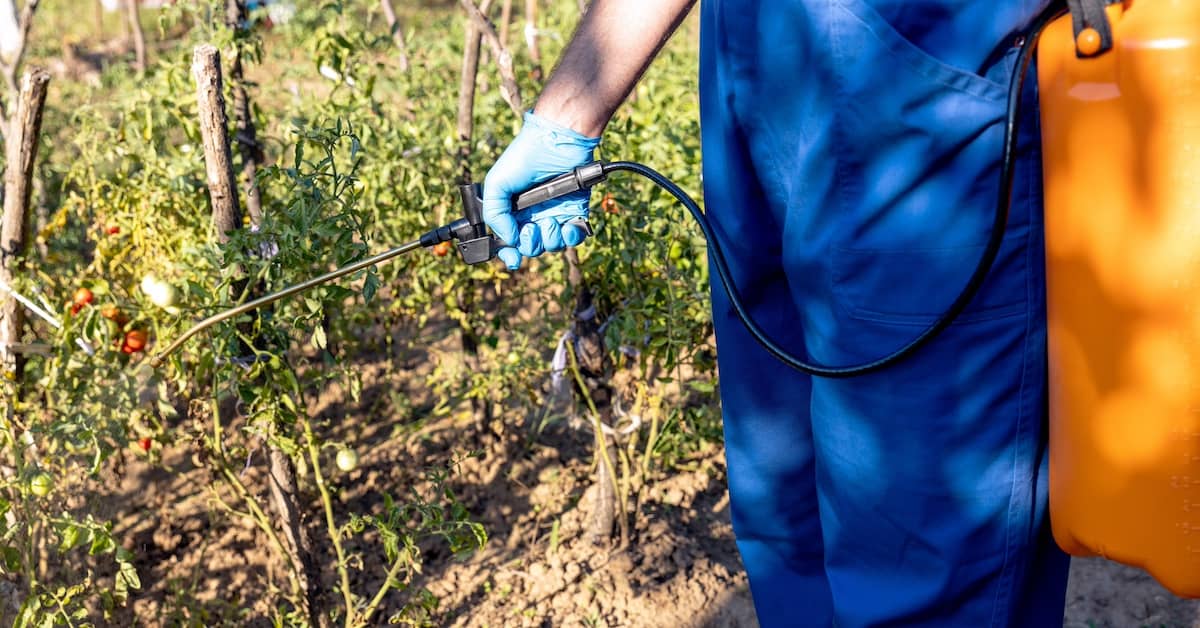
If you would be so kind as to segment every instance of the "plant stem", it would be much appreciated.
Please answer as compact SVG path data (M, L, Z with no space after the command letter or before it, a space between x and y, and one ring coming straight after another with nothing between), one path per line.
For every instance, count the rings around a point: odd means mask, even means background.
M346 607L346 620L345 624L348 628L355 625L356 614L353 602L353 595L346 567L346 557L334 516L333 502L326 483L321 472L319 453L311 423L307 416L303 416L300 420L303 426L307 449L312 466L315 482L319 490L325 516L329 536L337 557L337 566L340 582L340 587Z
M608 450L599 413L582 377L574 350L574 342L566 342L566 346L573 376L583 395L591 414L600 456L609 470L610 480L617 498L620 515L621 543L623 548L628 541L627 519L625 498L620 489L620 485L616 477L616 468L612 463Z
M211 401L211 413L213 424L213 446L214 453L219 459L224 460L223 435L222 421L220 417L219 404L215 395L214 395Z
M643 484L647 481L651 457L653 453L653 448L658 437L659 427L658 407L654 407L652 411L650 428L642 460L642 467L641 471L643 478Z
M388 572L384 583L363 612L362 616L360 617L361 625L366 626L387 592L393 588L392 583L398 573L409 557L407 550L402 550L398 555Z
M63 604L61 597L54 592L50 592L50 593L59 609L59 613L66 621L68 626L74 628L75 624L71 620L70 615Z
M294 564L289 553L283 543L270 524L270 520L262 510L253 496L237 476L229 467L224 457L219 457L219 469L253 514L255 522L267 535L287 564L289 576L293 591L293 595L303 596L303 588L299 579L298 566Z

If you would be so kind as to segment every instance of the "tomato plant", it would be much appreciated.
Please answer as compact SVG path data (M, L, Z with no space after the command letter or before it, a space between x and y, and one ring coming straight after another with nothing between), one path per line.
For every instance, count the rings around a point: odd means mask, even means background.
M395 68L393 43L372 0L299 3L293 20L265 31L231 32L221 18L225 2L174 3L158 15L159 54L144 74L135 74L119 56L107 60L95 83L57 82L44 125L48 154L38 172L45 215L38 219L37 244L47 251L23 269L14 286L61 318L61 329L35 320L29 330L50 353L29 359L23 381L6 371L4 394L15 414L0 432L0 443L15 472L0 480L0 511L14 514L0 528L3 574L24 578L25 623L85 616L103 622L140 584L134 547L110 521L68 499L130 464L163 465L174 455L205 470L212 531L248 523L283 575L269 586L271 621L280 625L305 623L302 579L263 486L264 451L280 452L296 470L298 506L317 524L328 580L338 584L326 610L351 624L376 621L382 602L430 613L430 594L407 589L433 538L462 555L482 546L487 534L449 489L458 457L435 466L425 478L430 491L378 486L369 511L357 512L343 499L349 481L368 475L374 456L357 457L362 444L310 410L312 398L337 390L349 406L363 401L363 364L382 355L389 374L398 373L410 350L432 346L447 327L472 334L473 358L431 351L424 377L430 400L421 417L460 414L472 401L490 403L500 424L541 414L551 401L552 354L572 322L575 292L566 285L563 256L545 255L514 276L499 263L466 267L448 242L232 320L192 340L156 371L144 358L201 318L394 246L459 217L458 178L464 167L479 181L521 124L495 88L494 71L485 66L476 100L473 140L462 155L456 124L464 19L457 11L413 8L413 70L403 75ZM595 237L577 250L613 364L638 366L641 385L664 403L662 425L644 431L646 461L681 457L702 439L715 439L714 377L703 240L670 198L638 181L615 177L593 196ZM227 60L240 51L263 159L253 183L262 197L262 216L220 240L214 230L190 58L195 43L214 42ZM612 122L600 156L645 161L696 193L700 184L694 51L671 45ZM575 2L557 1L536 28L567 35L579 17ZM527 102L537 91L524 50L517 49L514 63ZM32 58L45 60L62 53L57 41L35 47ZM65 567L58 573L40 572L48 547ZM43 6L71 16L67 0L44 0ZM546 54L553 57L565 37L548 37ZM226 77L226 102L233 103L233 78ZM233 127L236 167L243 162ZM378 577L351 576L375 568Z

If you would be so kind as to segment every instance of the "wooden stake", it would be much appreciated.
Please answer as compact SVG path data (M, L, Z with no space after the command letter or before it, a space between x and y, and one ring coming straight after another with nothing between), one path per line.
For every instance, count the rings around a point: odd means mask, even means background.
M513 0L503 0L501 11L501 22L499 28L499 35L500 45L506 49L508 46L508 38L512 15L512 6Z
M460 181L464 183L471 182L470 160L473 130L473 118L481 39L481 33L474 20L469 19L465 31L464 55L460 78L460 86L458 106L457 127L460 145L459 149ZM486 11L490 6L492 0L483 0L479 9Z
M526 0L525 5L525 25L524 29L525 40L533 66L532 72L534 80L540 82L543 78L543 71L541 65L541 60L540 49L537 40L537 0Z
M127 15L127 19L133 40L135 52L135 69L140 73L144 72L147 67L147 60L145 39L139 16L138 0L125 0Z
M472 0L459 0L467 14L473 27L488 45L496 59L497 66L501 77L501 95L519 118L524 115L524 107L514 72L512 56L504 47L500 37L493 26L486 17L487 3L478 8L474 4Z
M246 190L246 207L251 225L256 227L262 223L262 202L259 188L256 181L257 169L264 159L262 149L257 139L256 129L251 113L251 106L245 86L241 56L241 50L235 42L234 54L230 64L230 76L233 99L234 114L237 131L235 136L242 159L242 167L241 178ZM227 26L240 36L244 31L243 26L246 20L245 0L227 0Z
M461 76L458 106L457 128L459 139L459 149L458 154L461 183L468 183L472 181L470 165L472 146L474 105L481 39L480 31L473 20L468 19L465 32L464 55ZM460 340L468 368L475 368L478 361L478 351L480 336L467 317L460 321ZM459 291L461 309L466 313L475 309L479 293L477 282L472 281L464 285ZM490 419L490 405L487 400L472 399L473 410L477 423L484 426ZM480 9L487 12L492 0L483 0Z
M404 35L403 26L399 21L393 6L391 0L381 0L381 6L394 42L398 50L398 58L399 68L402 73L407 73L409 69L409 61L407 53L407 46Z
M43 110L50 76L45 70L35 68L25 74L21 80L20 89L6 144L5 192L3 210L3 222L0 228L0 279L7 285L12 285L15 272L26 248L28 215L32 177L37 154ZM6 295L0 302L0 371L13 373L19 382L25 361L22 355L10 350L11 346L22 343L21 334L24 322L24 310L11 295Z
M28 46L29 36L34 16L39 4L39 0L27 0L18 19L19 35L19 42L12 61L7 63L0 59L0 72L3 76L8 93L6 100L17 98L19 90L16 79L20 69L24 54ZM0 117L5 118L0 121L0 127L8 124L7 102L0 101ZM6 134L8 129L3 129Z
M209 189L213 220L218 232L217 237L222 244L229 241L229 233L241 227L242 219L236 191L228 133L228 121L225 111L222 76L219 51L209 43L195 47L191 71L197 86L198 110L206 165L207 183Z

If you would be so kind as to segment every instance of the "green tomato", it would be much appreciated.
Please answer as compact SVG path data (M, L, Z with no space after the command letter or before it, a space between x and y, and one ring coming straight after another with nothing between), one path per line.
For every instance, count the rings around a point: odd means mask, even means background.
M680 241L676 240L670 245L668 256L671 261L677 261L682 258L684 251L684 246Z
M158 278L157 276L152 273L146 275L141 282L141 289L147 296L151 302L160 307L168 310L172 309L177 305L179 298L177 289L171 284Z
M45 497L54 489L54 479L49 473L43 472L37 472L30 480L30 492L37 497Z
M342 471L349 472L357 468L358 462L358 455L353 449L345 448L338 451L336 458L336 464Z

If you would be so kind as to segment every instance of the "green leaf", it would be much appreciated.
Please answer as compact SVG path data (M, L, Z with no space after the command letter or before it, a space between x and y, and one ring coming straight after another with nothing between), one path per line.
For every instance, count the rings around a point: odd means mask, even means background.
M141 588L140 579L136 569L131 562L120 562L118 572L115 577L114 590L114 596L120 604L124 604L127 598L129 589L138 590Z
M157 407L160 414L163 418L172 418L177 416L178 414L174 406L164 401L160 400L157 403Z
M83 536L82 530L73 522L59 528L58 532L60 539L59 547L60 551L65 552L72 549L82 542Z
M22 564L21 555L18 549L11 546L2 546L0 549L0 556L2 556L3 566L7 573L20 573L22 570Z
M280 395L279 399L282 405L295 414L299 414L297 407L294 400L292 399L290 395L284 394Z
M372 268L365 278L362 292L365 303L370 303L376 294L380 284L377 272Z
M319 349L325 349L327 345L327 340L325 331L323 326L317 325L314 329L312 340L313 346Z
M116 546L116 545L112 538L107 534L96 534L92 541L92 542L89 552L90 555L95 555L107 553L113 550Z

